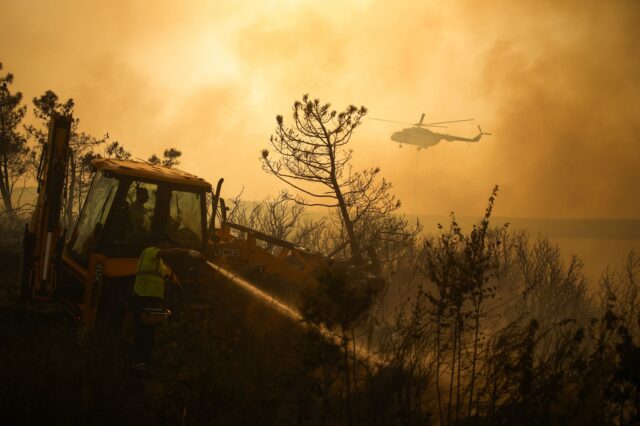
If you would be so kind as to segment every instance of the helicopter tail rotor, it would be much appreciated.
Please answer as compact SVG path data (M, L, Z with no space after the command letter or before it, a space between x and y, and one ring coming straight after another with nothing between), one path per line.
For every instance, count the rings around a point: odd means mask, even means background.
M493 135L490 133L483 132L480 126L481 125L478 125L478 129L481 135Z

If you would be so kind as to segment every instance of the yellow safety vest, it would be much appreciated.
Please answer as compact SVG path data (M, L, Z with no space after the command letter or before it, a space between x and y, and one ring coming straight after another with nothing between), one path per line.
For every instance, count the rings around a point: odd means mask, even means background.
M142 252L139 259L134 287L134 291L138 296L164 298L164 279L166 272L166 268L163 262L158 256L159 248L155 247L149 247Z

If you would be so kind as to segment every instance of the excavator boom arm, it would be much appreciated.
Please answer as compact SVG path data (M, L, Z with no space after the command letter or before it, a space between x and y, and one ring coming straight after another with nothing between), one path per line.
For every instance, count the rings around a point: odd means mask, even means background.
M23 266L21 272L21 298L28 299L34 297L38 299L48 299L52 297L55 287L54 261L64 238L64 231L60 223L60 219L62 207L62 197L67 176L67 168L69 153L69 141L73 117L60 115L54 113L50 122L47 142L43 145L38 176L38 196L31 222L25 228L23 260Z

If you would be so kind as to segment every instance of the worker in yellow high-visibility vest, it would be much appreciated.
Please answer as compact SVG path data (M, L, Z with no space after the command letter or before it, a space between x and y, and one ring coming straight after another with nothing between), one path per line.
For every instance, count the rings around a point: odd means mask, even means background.
M202 255L198 251L180 248L174 248L175 243L166 232L161 232L157 237L156 243L142 251L139 259L134 287L134 317L135 335L133 361L133 369L140 371L146 370L155 342L155 323L149 320L150 315L143 315L151 309L163 310L164 306L165 282L168 278L169 270L165 264L166 261L187 255L195 259L203 259Z

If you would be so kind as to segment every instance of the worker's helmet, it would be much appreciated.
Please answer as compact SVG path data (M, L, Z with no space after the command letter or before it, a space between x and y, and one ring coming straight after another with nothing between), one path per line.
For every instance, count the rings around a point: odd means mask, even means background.
M149 200L149 195L147 189L143 187L138 187L136 190L136 199L139 200L144 203Z

